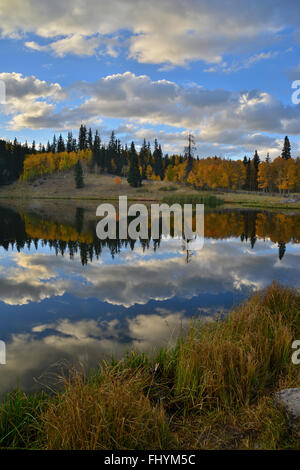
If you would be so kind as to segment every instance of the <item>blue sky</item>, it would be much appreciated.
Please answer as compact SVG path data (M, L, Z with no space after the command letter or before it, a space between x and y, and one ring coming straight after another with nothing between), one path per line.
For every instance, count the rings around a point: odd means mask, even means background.
M0 105L1 138L44 142L52 139L53 133L66 135L69 130L76 132L81 122L98 129L105 142L113 128L123 142L159 139L166 153L183 152L187 132L191 131L195 134L198 154L202 157L215 154L233 158L250 155L257 149L263 159L268 151L273 158L280 153L284 136L290 135L293 156L300 156L300 105L292 103L292 82L300 79L300 8L297 0L225 1L209 0L112 0L108 3L100 0L51 0L0 0L1 45L0 50L0 78L6 85L6 105Z

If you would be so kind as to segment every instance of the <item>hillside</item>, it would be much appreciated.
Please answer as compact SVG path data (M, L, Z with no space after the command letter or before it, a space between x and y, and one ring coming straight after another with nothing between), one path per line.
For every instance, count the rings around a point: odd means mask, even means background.
M105 173L100 174L94 173L90 173L85 167L84 172L84 178L85 186L81 189L76 189L74 179L74 174L73 170L52 174L35 180L31 182L15 182L9 185L0 186L0 199L15 201L15 206L21 206L20 199L28 205L30 201L41 199L74 200L78 200L85 201L99 199L113 200L118 199L119 195L127 195L129 199L135 200L158 201L171 194L181 195L206 193L219 195L225 201L225 207L238 207L261 208L283 210L289 209L293 210L300 211L300 194L292 194L284 196L279 194L273 195L261 192L259 193L243 191L234 192L212 191L200 191L186 185L163 181L143 181L142 187L138 188L134 188L129 185L126 178L118 177L119 185L115 181L116 177Z
M161 199L166 193L165 189L175 190L179 193L187 193L186 187L174 183L170 183L162 181L144 181L141 188L134 188L129 185L126 178L118 177L120 184L115 183L115 176L107 174L101 174L91 173L86 170L84 172L84 180L85 186L81 189L76 189L74 179L74 174L73 170L53 174L30 182L15 182L10 185L0 187L0 197L45 198L68 198L92 199L96 198L103 199L118 198L119 195L126 195L130 198L143 199ZM197 193L197 191L189 188L188 193Z

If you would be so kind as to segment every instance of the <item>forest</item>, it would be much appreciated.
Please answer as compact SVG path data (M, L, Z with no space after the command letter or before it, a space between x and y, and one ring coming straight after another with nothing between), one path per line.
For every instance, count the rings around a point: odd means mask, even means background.
M182 154L165 155L156 138L153 146L144 140L138 152L133 141L130 146L122 145L113 130L107 144L103 143L97 130L93 133L91 129L87 129L85 125L81 125L77 140L70 131L65 142L61 134L58 139L54 136L51 144L48 140L46 147L41 144L36 148L35 140L31 145L18 143L16 139L12 142L0 141L0 185L8 184L18 179L22 181L31 181L35 179L52 173L64 171L74 167L78 161L85 162L89 171L99 173L106 172L113 175L126 177L130 185L136 187L142 186L142 180L162 180L177 183L188 184L200 190L233 190L260 191L270 193L286 193L300 191L300 157L291 158L291 145L286 135L281 155L273 160L267 155L264 159L255 152L252 158L246 157L237 160L211 156L203 158L195 155L196 148L193 135L189 134L187 144Z

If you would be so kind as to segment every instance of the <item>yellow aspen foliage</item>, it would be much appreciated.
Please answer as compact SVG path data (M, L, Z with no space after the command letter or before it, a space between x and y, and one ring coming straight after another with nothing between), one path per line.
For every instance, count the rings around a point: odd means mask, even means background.
M92 154L91 149L81 150L77 152L44 153L30 154L25 157L23 169L23 173L20 178L21 181L33 180L37 178L57 172L62 172L74 167L78 160L89 162L91 160Z

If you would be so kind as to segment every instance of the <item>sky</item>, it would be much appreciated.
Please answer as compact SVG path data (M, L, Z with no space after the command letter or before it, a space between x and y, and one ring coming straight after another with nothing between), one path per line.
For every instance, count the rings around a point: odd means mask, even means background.
M300 79L300 0L146 0L0 0L0 83L5 84L6 100L0 107L0 138L25 140L45 143L60 132L65 138L69 130L76 133L81 123L99 131L102 141L107 142L112 129L124 144L134 140L139 147L144 137L152 143L156 137L167 153L182 153L188 132L194 133L199 157L219 155L225 158L239 158L252 155L256 149L263 160L268 153L273 159L281 153L284 135L290 136L293 157L300 156L300 105L293 100L293 82Z

